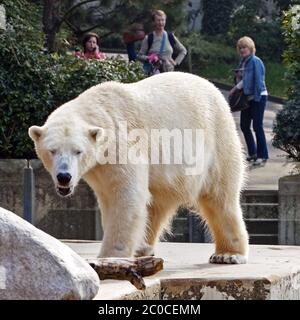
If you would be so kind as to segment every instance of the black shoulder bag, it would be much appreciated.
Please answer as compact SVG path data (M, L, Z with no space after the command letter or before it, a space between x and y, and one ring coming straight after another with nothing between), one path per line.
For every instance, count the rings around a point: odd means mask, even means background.
M231 111L231 112L235 112L244 110L250 107L249 100L248 102L248 97L244 94L243 89L238 89L240 90L237 90L230 96L228 100Z

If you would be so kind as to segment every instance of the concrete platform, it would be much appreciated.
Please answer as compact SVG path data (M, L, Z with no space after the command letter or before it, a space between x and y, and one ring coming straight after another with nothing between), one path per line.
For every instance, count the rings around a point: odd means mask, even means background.
M95 300L128 299L164 299L168 300L179 299L226 300L245 300L251 299L265 300L290 299L300 300L300 247L292 246L282 246L252 245L250 249L249 263L244 265L214 265L207 262L215 247L211 244L185 243L159 243L155 255L164 259L164 270L153 276L145 278L147 287L145 291L138 291L127 281L106 280L101 282L101 287ZM84 258L95 258L100 250L101 242L77 241L68 241L63 241Z

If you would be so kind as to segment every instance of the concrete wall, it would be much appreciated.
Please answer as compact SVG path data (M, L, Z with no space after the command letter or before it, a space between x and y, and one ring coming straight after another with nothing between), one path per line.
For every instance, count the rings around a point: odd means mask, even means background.
M279 215L280 220L279 227L279 243L286 245L300 245L300 174L296 175L286 176L279 179Z
M75 193L71 198L63 199L56 194L51 177L45 170L39 160L30 161L35 175L35 213L33 217L33 224L57 238L69 239L102 240L102 234L100 214L97 202L91 189L83 181L79 183ZM300 244L300 179L295 176L280 179L279 188L279 198L277 190L246 190L242 196L242 206L250 238L250 244ZM23 169L28 163L24 160L0 160L0 206L12 211L23 218ZM166 241L183 242L211 242L211 237L197 215L190 215L186 209L181 209L172 224L173 235L166 236Z
M35 177L35 210L33 218L33 224L39 228L58 238L95 240L93 239L102 239L102 232L100 224L100 215L97 202L92 191L84 181L80 182L76 190L75 195L67 199L62 199L57 195L51 178L44 168L39 160L30 161L33 168ZM0 206L12 211L23 218L23 169L26 165L26 160L0 160Z

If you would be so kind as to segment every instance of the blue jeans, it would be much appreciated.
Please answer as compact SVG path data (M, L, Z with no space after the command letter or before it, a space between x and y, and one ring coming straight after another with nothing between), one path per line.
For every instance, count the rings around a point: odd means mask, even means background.
M267 96L263 95L258 103L252 99L250 102L250 107L242 111L241 110L240 123L240 127L244 135L245 140L247 145L248 151L249 156L257 155L257 158L269 159L267 145L264 131L263 126L263 118L267 100ZM253 120L253 129L255 133L256 139L256 144L250 127Z
M134 42L131 42L127 44L126 47L128 55L129 61L135 61L137 57L136 51L135 50L135 46Z

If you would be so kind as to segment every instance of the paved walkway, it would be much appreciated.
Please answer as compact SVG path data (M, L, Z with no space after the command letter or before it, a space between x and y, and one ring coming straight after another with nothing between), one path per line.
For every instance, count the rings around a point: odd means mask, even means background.
M287 175L291 172L293 168L293 164L291 162L287 162L284 156L286 154L282 151L273 147L271 142L272 136L272 132L273 122L276 116L276 114L282 107L281 105L276 103L268 102L267 107L265 113L264 121L264 125L268 147L269 153L269 159L265 166L260 167L256 168L257 167L250 166L248 171L249 173L249 178L246 189L254 189L274 190L278 189L278 179L283 176ZM242 142L246 149L244 137L241 131L239 126L240 118L240 112L238 112L233 114ZM226 91L222 91L226 98L228 93Z

